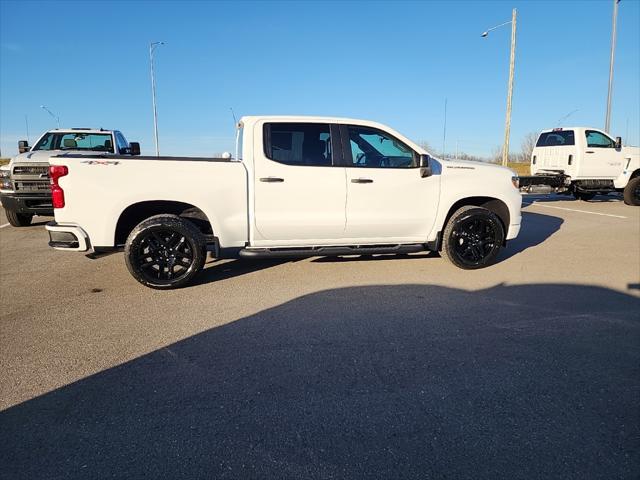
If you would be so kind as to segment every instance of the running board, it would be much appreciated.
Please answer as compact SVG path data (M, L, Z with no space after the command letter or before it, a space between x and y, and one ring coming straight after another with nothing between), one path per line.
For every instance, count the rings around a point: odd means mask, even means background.
M245 258L288 258L301 257L324 256L362 255L385 254L405 254L429 250L425 244L395 244L393 245L359 246L324 246L291 248L247 248L240 250L239 256Z

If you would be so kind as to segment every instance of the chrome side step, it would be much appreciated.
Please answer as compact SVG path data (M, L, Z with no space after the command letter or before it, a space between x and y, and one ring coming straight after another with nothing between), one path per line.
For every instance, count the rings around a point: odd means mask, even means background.
M405 254L429 250L425 244L394 244L392 245L358 246L327 246L305 247L283 248L245 248L239 251L239 256L245 258L288 258L299 257L322 256L362 255L385 254Z

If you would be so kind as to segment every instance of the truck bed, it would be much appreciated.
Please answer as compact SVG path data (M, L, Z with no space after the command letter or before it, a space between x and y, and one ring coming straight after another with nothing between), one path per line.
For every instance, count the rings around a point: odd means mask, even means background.
M53 156L49 159L51 165L66 165L69 173L59 179L59 184L65 193L65 207L55 210L57 223L80 224L88 233L94 247L111 247L122 242L115 240L118 222L125 210L146 202L175 202L201 210L210 222L216 235L225 245L244 246L247 238L247 175L244 163L224 158L132 156L126 155L82 155L68 154Z

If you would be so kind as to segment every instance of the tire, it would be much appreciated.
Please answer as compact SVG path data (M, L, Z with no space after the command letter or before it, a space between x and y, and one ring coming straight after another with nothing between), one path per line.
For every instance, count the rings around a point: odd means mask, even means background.
M130 273L137 281L146 286L155 289L173 289L182 287L190 283L193 279L203 268L206 258L206 242L204 236L193 223L176 215L163 214L150 217L137 225L127 238L125 246L125 262Z
M500 219L492 212L485 208L473 206L464 206L459 209L450 217L443 234L442 256L459 268L467 270L485 268L493 263L504 241L505 232Z
M628 205L636 206L640 206L640 176L638 176L629 180L629 181L623 192L624 203Z
M33 216L32 214L22 214L15 211L10 210L6 210L5 213L8 221L12 226L17 227L22 227L30 225L32 220Z
M574 198L578 199L576 200L587 201L591 200L595 197L596 193L590 193L574 191L573 194Z

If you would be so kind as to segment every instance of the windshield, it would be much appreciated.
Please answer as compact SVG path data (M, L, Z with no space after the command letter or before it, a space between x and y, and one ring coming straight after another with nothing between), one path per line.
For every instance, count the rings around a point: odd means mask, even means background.
M114 153L112 138L110 133L99 134L95 133L71 132L49 132L33 147L32 151L41 150L80 150L107 152Z

